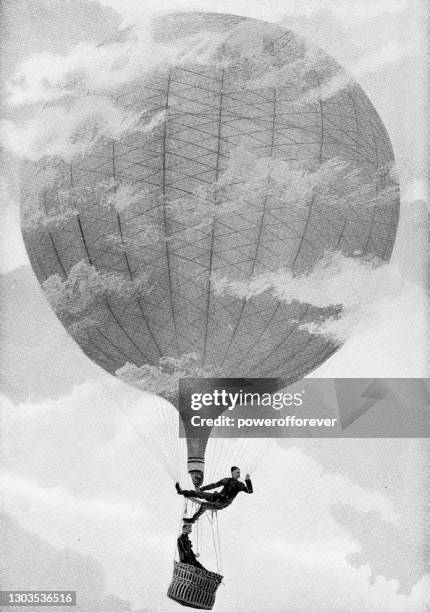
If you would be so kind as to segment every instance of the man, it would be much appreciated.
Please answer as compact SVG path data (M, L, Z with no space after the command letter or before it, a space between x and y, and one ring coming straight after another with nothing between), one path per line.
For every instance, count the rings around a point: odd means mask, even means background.
M177 493L189 498L202 499L207 501L202 502L199 510L190 518L184 519L184 522L193 523L207 510L217 510L222 509L230 505L238 493L242 491L249 494L253 493L252 484L248 473L245 478L245 484L239 480L240 476L240 469L236 466L231 466L231 477L222 479L215 483L198 488L194 491L186 490L181 490L179 483L175 484ZM207 490L222 486L222 491L210 493L206 493Z
M184 523L182 529L182 534L178 537L177 541L177 545L178 549L180 562L185 564L189 564L204 570L207 571L197 560L196 557L200 555L194 553L192 549L192 544L187 534L191 533L192 527L190 523Z

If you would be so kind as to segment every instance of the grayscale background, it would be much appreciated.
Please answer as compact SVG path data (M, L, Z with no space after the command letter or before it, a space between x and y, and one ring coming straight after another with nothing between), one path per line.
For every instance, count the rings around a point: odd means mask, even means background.
M322 48L352 74L378 111L393 145L401 190L400 221L390 266L397 284L384 285L343 347L311 375L334 378L428 378L428 276L427 121L428 7L420 0L303 0L243 1L115 0L5 0L1 5L1 62L0 139L2 163L0 224L1 366L1 450L0 493L2 517L0 540L4 558L3 589L72 589L78 592L79 609L86 612L167 611L178 608L164 596L171 578L173 554L182 505L167 474L178 453L170 431L177 432L173 410L156 398L138 392L109 377L79 350L52 313L31 270L21 234L19 217L20 163L35 145L41 126L32 119L42 106L52 104L64 82L82 70L91 75L101 58L99 44L116 36L119 29L135 26L142 32L154 14L195 9L231 13L278 23ZM395 439L279 440L261 451L250 445L238 449L231 440L209 449L207 482L223 477L237 459L244 471L251 466L255 495L241 497L219 517L225 585L219 588L215 610L268 612L423 611L430 608L429 537L429 443L425 439ZM117 45L127 41L128 29Z

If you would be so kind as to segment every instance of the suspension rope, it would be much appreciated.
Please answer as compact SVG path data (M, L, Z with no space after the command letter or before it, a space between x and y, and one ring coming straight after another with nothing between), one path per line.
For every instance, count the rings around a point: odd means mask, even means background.
M129 414L125 407L122 397L120 397L115 387L112 390L103 379L103 385L107 393L115 402L121 406L123 414L136 433L139 438L145 445L151 454L162 466L170 478L174 477L173 466L167 459L166 455L158 448L158 457L154 452L154 440L150 445Z
M259 454L255 457L253 462L251 464L248 469L248 472L251 476L251 473L255 471L259 465L266 454L268 450L273 444L273 440L272 438L269 438L265 439L265 444Z
M208 515L208 519L210 523L212 534L212 538L215 554L217 569L217 570L220 575L221 571L217 547L215 538L213 522L213 516L214 512L212 509L211 514L211 518L210 520Z
M201 522L197 521L196 526L196 553L200 554L201 552L201 548L200 544L201 544L200 540L201 530L200 523Z
M175 421L175 419L171 419L167 413L168 411L167 406L161 399L157 397L159 409L157 412L161 417L161 421L162 429L168 445L168 456L172 465L173 478L177 481L180 475L179 468L180 470L178 443L177 445L172 430L172 420Z
M174 474L171 467L170 463L163 458L163 453L160 452L160 456L157 456L154 452L154 450L147 440L142 434L139 429L135 424L126 411L125 416L128 421L131 425L135 431L137 435L144 444L154 458L161 464L164 469L166 473L170 478L174 479Z
M156 434L148 432L148 436L143 436L140 429L129 415L123 399L119 395L117 388L110 389L103 380L105 389L109 395L114 396L115 401L123 408L123 412L137 434L139 438L147 447L156 460L162 465L169 477L173 482L180 481L181 477L185 474L186 458L185 440L179 438L178 433L177 421L179 414L171 404L156 395L151 396L155 404L152 412L157 423L155 426L158 427Z
M218 513L219 512L215 511L216 525L216 529L218 546L220 565L220 574L223 574L222 563L221 549L220 536L218 520Z
M199 535L200 537L200 552L204 550L205 550L204 539L204 533L203 524L201 524L200 529Z
M244 444L240 446L238 454L237 463L238 467L241 467L243 464L244 457L246 453L247 452L245 452L250 443L250 442L248 439ZM248 444L246 443L247 441L248 443Z
M183 522L182 521L182 517L185 516L187 508L187 503L188 499L184 498L184 505L183 514L180 518L179 523L178 534L177 538L181 535L182 531L182 526ZM173 561L175 561L176 557L180 558L179 557L177 543L176 541L175 544L173 554Z

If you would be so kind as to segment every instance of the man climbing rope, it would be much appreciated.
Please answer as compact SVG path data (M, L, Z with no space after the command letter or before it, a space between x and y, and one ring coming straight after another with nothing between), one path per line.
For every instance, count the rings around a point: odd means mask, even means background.
M177 541L177 545L178 549L180 562L185 564L189 564L206 571L208 571L197 561L196 556L200 556L194 553L192 549L192 544L187 534L191 533L192 527L189 522L184 523L182 529L182 534L178 537Z
M174 484L178 494L183 495L188 498L200 499L207 500L201 504L200 509L190 518L185 518L183 523L194 523L206 510L217 510L222 509L230 505L238 493L242 491L249 494L253 493L252 484L248 473L245 477L245 483L240 481L240 469L236 466L231 466L231 477L222 479L218 482L201 487L193 491L181 489L179 483ZM222 491L217 491L209 494L205 491L222 486Z

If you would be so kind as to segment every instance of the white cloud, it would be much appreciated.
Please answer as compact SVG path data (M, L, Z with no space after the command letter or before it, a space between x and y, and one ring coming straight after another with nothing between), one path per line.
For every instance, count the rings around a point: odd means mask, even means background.
M187 62L195 61L206 64L222 40L222 35L203 31L165 44L154 40L150 19L139 20L132 28L121 31L116 38L109 40L102 44L79 43L65 55L56 55L49 53L35 53L21 63L14 74L6 83L7 96L6 101L10 107L40 104L54 103L71 98L79 98L91 94L91 105L97 104L97 98L108 92L113 95L120 89L160 66L164 67L170 63Z
M81 498L74 496L63 486L59 486L49 489L44 488L36 482L12 472L4 471L0 473L0 488L5 509L9 512L16 514L17 509L30 509L30 513L49 513L53 515L61 515L65 521L67 516L76 520L89 519L93 521L126 521L139 521L147 518L147 514L143 508L130 503L116 502L111 499Z
M224 546L225 574L230 594L221 592L218 603L224 611L253 609L277 612L288 602L288 608L295 611L304 609L314 612L333 610L348 610L358 612L367 608L374 599L380 603L379 611L390 612L393 602L404 612L408 611L410 599L397 593L398 581L382 577L374 584L370 583L371 569L367 567L357 568L348 563L347 556L361 549L360 544L339 526L330 514L333 503L345 501L364 512L378 512L389 521L397 522L401 507L394 507L383 490L373 490L372 473L368 474L368 486L358 487L347 478L340 477L335 468L332 472L323 471L317 462L294 447L292 442L285 442L286 449L275 448L266 456L253 480L255 492L253 498L239 497L232 510L220 515L222 531L228 550ZM250 586L254 581L265 589L257 588L250 594ZM241 551L240 568L237 567L237 549ZM423 599L414 595L424 612ZM246 520L241 517L237 512L245 512ZM344 450L347 455L349 447L345 444ZM337 460L343 462L342 453ZM393 454L393 466L397 460Z
M412 589L410 595L399 595L397 592L397 580L385 580L382 576L377 577L374 584L369 589L369 605L379 612L426 612L430 604L430 574L425 574L417 584Z
M201 363L202 359L201 355L194 353L188 354L182 354L179 358L167 356L160 358L157 366L146 364L139 367L132 363L127 363L122 367L116 371L116 376L121 380L137 388L151 393L155 393L160 396L175 401L178 392L180 379L184 377L198 378L201 377L210 377L213 373L207 368L202 368Z
M63 432L69 429L79 435L80 423L91 423L89 435L76 441L69 451L77 469L76 463L81 461L80 450L87 448L91 453L91 461L98 467L106 463L123 461L124 453L135 453L137 448L145 455L148 465L157 464L157 469L164 469L165 474L174 482L179 479L187 480L185 439L178 439L178 414L176 408L161 398L124 384L115 378L98 371L95 378L74 386L70 393L59 398L40 401L25 401L15 406L5 397L0 396L1 416L5 433L9 441L4 447L4 457L11 461L20 456L20 437L27 440L26 445L29 449L23 464L34 454L38 456L37 448L39 436L45 425L54 424ZM55 438L49 437L49 447L45 448L47 458L50 452L54 454L58 451ZM95 443L86 448L88 440L94 433ZM46 469L56 469L55 463L51 466L49 460Z
M112 426L111 415L122 411L124 403L133 407L132 418L142 425L145 403L120 394L109 399L96 385L91 393L83 388L73 396L73 404L79 409L73 420L68 400L40 404L23 432L23 410L29 414L33 405L14 407L16 432L8 431L9 459L20 476L21 485L13 484L9 501L16 501L15 511L29 528L60 547L68 544L93 553L107 570L107 581L114 591L159 611L178 608L165 598L180 507L178 498L150 453L141 445L133 427L119 416ZM353 498L353 503L365 511L374 508L393 520L397 511L383 497L383 491L372 497L366 484L356 488L348 477L336 488L336 465L329 475L300 455L290 462L291 455L274 453L255 475L255 496L236 500L235 505L220 516L226 586L219 589L217 609L226 612L260 610L276 612L287 607L294 611L305 608L309 612L376 609L381 612L425 612L430 606L430 579L424 576L413 588L410 596L398 596L397 581L378 577L374 585L369 585L370 568L355 569L346 562L344 554L357 549L357 543L337 530L327 512L333 500ZM418 361L423 332L421 309L425 308L426 299L421 290L405 292L397 299L383 301L378 327L365 330L350 346L336 372L349 370L352 375L387 376L392 367L401 367L394 375L412 371L411 355ZM318 17L318 10L325 7L351 26L376 15L408 9L409 2L390 0L359 2L271 2L251 1L231 3L208 0L204 9L248 14L267 19L277 19L287 12ZM96 512L104 512L97 502L128 499L123 488L134 491L145 509L147 504L157 518L152 523L131 521L118 530L119 520L93 521L86 509L86 500L96 502ZM147 16L153 5L140 1L106 0L105 4L122 11L127 20ZM58 95L55 73L45 90L36 78L29 91L28 101ZM164 1L156 10L180 9L190 3ZM400 460L412 464L416 463L416 453L410 451ZM9 239L12 224L18 234L18 222L10 222L4 234ZM369 488L376 485L370 468L366 473ZM32 484L36 483L36 506L31 507ZM71 501L74 514L64 511L64 501ZM396 469L398 458L393 452L390 472ZM387 101L394 114L398 112L398 104ZM53 497L44 496L51 486L53 482ZM115 517L119 506L115 509L105 515ZM418 529L417 523L409 522L409 529ZM351 447L346 444L344 454L351 454ZM279 542L276 551L269 546L273 542ZM412 487L421 488L420 482L414 482ZM45 484L38 485L39 475ZM404 239L411 244L409 233ZM211 542L210 529L206 534ZM194 5L201 10L201 2Z
M143 601L155 609L168 609L164 594L170 578L171 562L182 501L126 417L125 410L145 436L158 436L158 443L163 441L161 405L113 381L107 390L101 384L87 383L76 388L71 396L49 404L49 410L25 419L16 415L30 409L30 405L11 408L8 424L8 462L10 469L1 480L8 510L27 528L58 548L68 546L95 557L105 569L108 590L141 606ZM368 483L359 486L346 476L327 471L317 462L289 442L285 442L286 448L272 446L253 475L255 494L251 496L239 496L232 507L219 514L226 586L219 594L218 607L224 611L257 609L277 612L287 599L293 611L305 602L307 611L316 612L329 608L330 602L336 601L338 608L359 612L375 597L383 611L385 602L399 602L395 585L382 580L369 586L370 569L351 567L345 556L359 550L359 544L335 522L330 512L332 504L344 500L362 512L378 512L385 520L397 525L402 508L396 506L381 487L373 489L372 473L368 473ZM224 468L234 456L244 468L247 457L254 457L254 443L238 448L235 440L213 440L208 453L211 470L217 478L224 475ZM206 518L201 524L203 541L202 562L212 568L212 532ZM272 593L270 599L264 599L261 584ZM142 575L151 577L151 587L140 579ZM174 410L170 406L163 416L171 419ZM160 429L151 426L152 419L157 419ZM137 574L129 569L137 566L141 569ZM423 595L418 593L414 599L422 601ZM255 560L260 559L257 577Z
M12 423L24 422L33 419L39 419L42 415L49 419L49 414L62 415L73 412L74 406L84 405L99 398L105 387L109 388L105 375L99 373L98 380L88 380L75 385L68 394L64 395L61 399L56 398L46 398L39 401L29 398L25 401L21 401L16 406L4 396L0 396L2 400L2 418ZM65 348L66 351L71 349Z
M291 4L294 9L296 15L305 15L309 17L322 10L327 10L340 20L347 22L360 22L365 20L377 18L382 15L397 13L408 9L408 0L378 0L378 3L371 0L363 0L359 3L344 0L337 2L330 0L306 0L304 3L299 0L294 0Z
M342 306L342 315L306 325L306 329L312 333L322 333L343 342L354 331L363 330L370 326L375 327L380 324L380 318L386 304L405 292L408 285L396 267L388 264L378 265L378 261L347 257L338 252L328 255L317 263L308 274L296 275L288 269L256 275L248 281L240 281L229 278L214 278L214 291L219 295L231 295L241 299L250 299L266 292L287 303L298 302L310 304L319 308Z
M79 43L65 55L55 55L51 53L34 53L22 62L11 79L6 83L7 99L10 105L15 106L52 102L89 92L96 94L112 91L133 81L148 71L170 62L197 61L205 64L222 40L221 36L206 31L168 45L154 42L150 26L152 18L173 11L181 10L181 3L171 1L155 8L141 6L131 28L124 30L119 36L100 45L92 43ZM363 73L383 67L388 62L395 61L404 55L414 51L414 44L403 45L390 41L379 49L357 61L349 70L355 76L360 77ZM343 15L351 17L351 11L336 10L339 3L328 2L327 7L314 2L304 9L302 3L285 5L279 4L271 15L266 12L259 16L268 21L285 13L296 16L305 15L309 17L323 8L334 10L336 17ZM234 12L246 16L258 16L259 5L255 4ZM370 10L376 5L369 3L367 11L369 15L385 11ZM126 2L124 8L128 22L131 14ZM211 9L217 12L222 12L218 3ZM355 18L359 20L360 12L356 11ZM361 4L361 15L366 12ZM334 81L332 87L336 84L341 88L341 84ZM206 5L205 10L210 11L211 7ZM122 11L119 4L115 9Z
M320 99L324 100L331 97L353 85L355 81L362 82L365 77L370 77L376 73L386 70L389 65L397 62L401 59L408 56L415 56L419 55L419 46L413 43L403 44L393 41L389 41L371 53L364 55L353 62L344 65L345 71L339 71L331 78L321 86L317 88L313 88L298 100L297 103L309 103L315 100Z
M3 274L12 270L21 265L28 264L28 257L24 246L20 229L19 210L19 185L17 185L17 169L10 163L6 176L0 179L0 272ZM0 157L0 162L3 163L2 155ZM7 168L6 162L3 168Z
M333 0L287 0L273 0L269 3L258 0L235 0L234 5L227 0L207 0L204 7L206 11L233 13L271 21L277 20L286 15L290 16L311 18L324 10L329 11L335 18L348 23L360 22L387 14L395 14L408 9L408 0L403 0L363 0L359 3L355 3L350 0L343 0L339 2L333 2ZM138 0L98 0L101 5L109 7L113 9L123 16L125 23L131 23L145 15L152 14L157 11L168 12L173 11L202 10L202 4L194 0L164 0L156 5L143 4Z
M116 272L99 271L91 265L82 260L72 267L65 280L56 274L49 277L43 282L42 287L54 311L61 317L65 318L70 317L72 322L77 316L79 322L85 319L85 314L94 315L93 307L97 307L99 302L109 298L119 302L123 305L139 296L147 294L150 290L147 276L143 273L131 281L126 275Z
M322 325L321 332L333 333L353 332L342 348L330 359L312 374L318 377L358 377L362 378L411 377L426 377L428 373L428 352L426 339L428 332L428 293L422 285L415 283L407 283L403 280L405 290L399 292L395 298L388 299L382 294L363 311L361 318L351 321L359 324L354 328L350 327L347 320L342 330L342 318L337 329L337 323L329 321L326 328Z
M80 95L89 91L99 92L107 87L114 89L142 74L146 68L159 61L154 52L149 34L141 27L139 31L140 37L127 36L125 40L111 41L101 45L90 43L79 43L65 55L55 55L51 53L34 53L22 62L13 76L7 83L8 103L13 106L40 103L54 102L69 96Z
M93 96L83 97L66 106L45 106L23 125L19 125L9 120L2 121L0 125L0 137L2 144L18 157L36 161L48 156L60 158L67 162L77 155L83 155L101 138L118 139L131 133L152 131L163 119L164 115L159 113L147 119L145 110L138 113L126 110L105 96Z
M123 94L126 86L132 87L139 77L161 65L165 67L170 63L192 62L207 63L222 39L222 35L204 32L178 40L168 45L154 41L149 20L144 20L132 29L124 30L117 38L100 45L80 43L65 55L55 55L48 53L34 54L22 62L14 75L6 84L8 94L6 101L10 107L24 107L25 111L15 113L14 119L4 119L0 124L0 140L4 147L18 157L37 161L44 157L58 157L68 162L75 156L84 154L100 139L119 139L131 133L150 132L166 120L165 110L157 109L149 113L144 108L136 112L116 100L119 88Z
M393 40L384 44L370 54L365 55L358 59L356 63L346 67L349 72L358 80L365 75L383 69L388 65L397 61L405 56L418 54L419 50L418 46L413 42L404 43L402 44Z
M427 203L427 207L429 208L428 204L429 200L429 188L428 184L425 180L421 179L415 179L403 186L403 196L402 200L408 204L420 201Z

